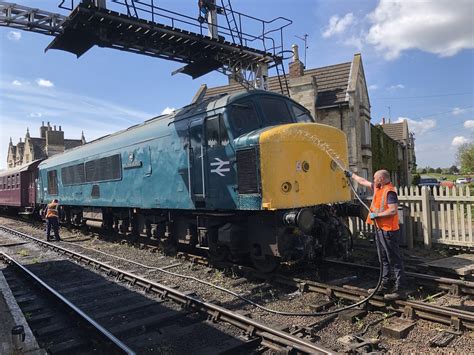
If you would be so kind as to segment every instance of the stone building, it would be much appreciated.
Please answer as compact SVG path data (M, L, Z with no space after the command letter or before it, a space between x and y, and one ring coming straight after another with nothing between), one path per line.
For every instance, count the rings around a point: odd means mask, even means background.
M7 164L8 168L19 166L39 159L44 159L63 152L68 149L82 145L86 143L83 132L81 138L82 139L65 139L60 125L57 130L55 126L51 127L48 121L46 127L42 121L42 125L40 128L40 137L31 137L28 128L27 129L24 141L20 138L18 143L14 146L11 137L9 143L7 159Z
M355 54L352 61L313 69L305 69L303 63L299 60L298 47L293 45L293 59L289 66L289 73L287 81L290 96L309 110L318 123L327 124L339 128L345 132L348 140L350 169L365 177L372 175L371 146L370 104L361 55ZM227 85L207 89L206 96L210 96L223 93L228 93L242 90L242 85L235 83ZM268 90L288 94L285 82L281 86L279 77L268 77Z

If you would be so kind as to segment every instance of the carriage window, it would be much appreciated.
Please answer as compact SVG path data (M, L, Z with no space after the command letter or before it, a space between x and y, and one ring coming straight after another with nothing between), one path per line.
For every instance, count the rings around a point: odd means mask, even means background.
M230 120L233 130L235 133L235 138L245 133L250 132L259 128L260 126L257 113L254 106L251 101L241 103L232 105L231 119Z
M63 185L68 186L66 185L80 184L85 182L85 179L84 164L80 163L82 164L72 165L74 166L65 167L61 169L61 178Z
M119 154L111 156L102 158L86 162L85 165L85 177L87 182L93 182L104 181L117 180L121 178L121 167L120 156Z
M16 188L19 188L20 182L20 176L21 175L17 174L16 183Z
M222 116L217 116L206 119L206 131L207 147L225 146L229 144L229 140L226 128L224 124Z
M11 187L11 176L8 176L7 181L7 189L10 189Z
M258 102L260 102L262 110L264 114L265 125L275 125L285 123L293 123L293 118L292 118L285 101L281 99L271 98L263 98Z
M295 116L297 122L303 123L304 122L314 122L309 112L295 105L290 105L292 106L292 110Z
M53 171L48 171L47 175L48 185L48 194L55 195L59 194L58 193L58 189L57 172L56 170L51 170Z

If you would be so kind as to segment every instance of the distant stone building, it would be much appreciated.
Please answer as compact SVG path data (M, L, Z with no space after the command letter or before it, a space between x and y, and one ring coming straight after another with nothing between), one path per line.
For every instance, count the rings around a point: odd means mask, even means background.
M44 122L40 128L40 137L31 137L28 128L23 142L21 137L18 143L14 146L11 137L9 143L7 159L7 164L8 168L12 168L18 166L31 162L38 159L44 159L63 152L68 149L82 145L86 143L83 132L81 138L82 139L65 139L60 125L58 130L56 130L56 126L51 127L49 121L45 127Z
M310 111L317 122L333 126L341 129L346 133L348 141L350 169L365 177L369 177L372 173L372 164L370 112L370 104L361 55L355 54L352 61L314 69L305 69L303 63L299 60L298 47L293 45L293 59L289 66L289 73L287 82L290 96ZM228 85L207 89L206 97L223 93L229 93L242 90L242 85L232 82ZM281 93L280 79L275 76L268 78L268 90ZM283 79L283 93L288 93Z

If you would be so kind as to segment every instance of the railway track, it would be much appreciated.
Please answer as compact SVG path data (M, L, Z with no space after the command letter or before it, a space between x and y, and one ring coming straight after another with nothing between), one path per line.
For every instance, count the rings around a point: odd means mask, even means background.
M29 240L67 257L59 261L54 259L21 267L13 258L3 254L3 259L15 266L17 270L29 271L39 278L59 295L69 298L69 302L80 310L133 353L161 351L166 339L167 351L179 353L186 351L196 353L223 352L233 353L258 349L271 349L275 351L296 351L302 353L333 353L330 350L297 336L254 320L247 316L201 299L194 294L181 292L171 287L154 282L52 243L49 243L13 229L1 226L0 231ZM60 348L62 353L67 348L64 342L69 341L72 345L73 339L66 340L62 338L61 342L43 345ZM49 343L54 337L55 331L62 335L60 326L51 324L49 330ZM92 272L90 268L102 271L102 275ZM89 268L79 267L79 263L89 266ZM203 337L207 340L202 344Z

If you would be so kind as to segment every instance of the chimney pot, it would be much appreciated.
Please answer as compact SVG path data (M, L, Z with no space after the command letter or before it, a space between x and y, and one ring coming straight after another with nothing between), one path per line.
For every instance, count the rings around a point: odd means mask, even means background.
M59 131L61 131L61 125L59 125Z
M295 62L299 61L299 55L298 46L297 44L293 44L292 46L293 58L293 62Z
M56 131L56 125L54 125L54 131Z

